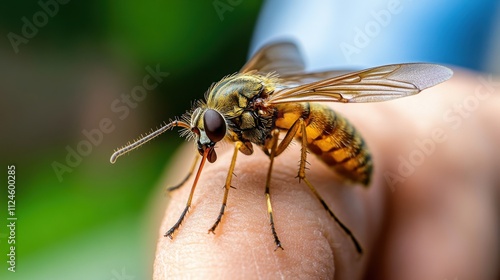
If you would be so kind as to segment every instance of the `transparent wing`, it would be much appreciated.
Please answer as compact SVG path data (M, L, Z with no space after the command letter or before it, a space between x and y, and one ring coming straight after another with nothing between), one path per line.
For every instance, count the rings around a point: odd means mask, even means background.
M290 42L281 42L268 45L262 48L244 65L240 71L241 74L255 70L264 73L275 72L281 76L292 73L298 73L304 71L304 62L300 53L296 45Z
M418 63L410 63L408 64L402 64L388 65L355 72L302 85L291 87L285 83L283 87L277 89L270 97L268 102L272 104L295 102L371 102L384 101L416 94L425 89L445 81L451 77L453 73L450 69L439 65Z
M329 71L320 72L302 73L292 73L279 76L280 80L280 83L286 85L286 87L295 87L297 86L315 82L317 81L326 79L343 75L354 72L354 70L331 70Z

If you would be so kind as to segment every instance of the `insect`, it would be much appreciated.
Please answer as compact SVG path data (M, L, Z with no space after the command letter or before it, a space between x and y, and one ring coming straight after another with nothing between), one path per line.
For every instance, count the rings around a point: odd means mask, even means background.
M352 232L340 220L327 205L306 176L306 159L308 150L313 153L340 175L348 180L365 186L369 185L373 166L370 154L362 137L349 122L322 102L332 102L351 103L385 101L416 94L425 89L445 81L452 76L452 70L439 65L418 63L388 65L345 74L335 71L304 73L304 63L296 45L289 42L281 42L266 46L258 51L242 68L238 73L226 77L211 86L205 95L205 100L196 102L191 111L132 143L117 150L111 157L110 162L114 163L118 157L133 150L164 132L175 127L183 128L181 135L190 137L195 140L201 160L185 207L176 223L163 236L171 238L184 219L190 207L195 189L204 165L207 160L212 163L217 160L215 145L224 139L234 143L234 151L227 175L222 203L219 214L209 232L214 233L224 214L238 153L249 155L253 153L254 145L261 147L270 160L265 185L265 194L272 235L277 248L283 248L275 228L270 192L271 180L274 158L280 155L295 138L300 142L301 148L298 178L305 183L342 230L349 236L358 252L362 254L362 248ZM176 189L183 185L193 173L199 158L198 155L186 177L180 184L169 189Z

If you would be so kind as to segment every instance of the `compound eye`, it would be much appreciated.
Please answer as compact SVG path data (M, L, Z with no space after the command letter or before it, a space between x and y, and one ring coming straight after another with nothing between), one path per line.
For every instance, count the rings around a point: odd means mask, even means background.
M226 133L226 124L223 116L216 111L212 109L207 109L204 114L203 119L205 132L208 138L213 142L217 142L223 139Z

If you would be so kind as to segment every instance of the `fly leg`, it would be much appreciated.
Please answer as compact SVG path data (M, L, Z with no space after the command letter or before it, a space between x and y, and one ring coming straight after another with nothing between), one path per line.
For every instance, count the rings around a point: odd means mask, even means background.
M290 144L298 130L299 126L299 122L297 120L288 131L282 141L278 144L277 144L279 136L279 130L275 130L272 132L272 136L270 144L270 149L266 148L265 147L264 152L270 157L270 163L268 172L266 180L266 185L265 192L267 204L267 208L270 219L270 223L272 232L275 242L276 246L277 246L275 250L279 248L283 249L283 248L275 230L273 214L271 202L270 197L270 184L272 169L275 157L281 154L286 148Z
M274 223L273 212L270 197L270 183L273 164L277 149L277 144L279 136L279 130L275 130L272 132L272 136L270 144L271 148L269 153L270 163L267 175L266 181L265 192L267 204L267 210L269 215L271 228L274 239L276 246L275 251L279 248L283 249L281 242L278 237L275 228Z
M298 174L297 177L305 182L312 192L320 202L322 205L333 218L346 234L349 236L357 250L361 255L362 249L359 243L353 234L348 227L344 225L327 205L320 195L306 177L305 171L306 167L307 149L307 143L306 126L304 121L301 117L298 121L300 122L302 143L301 152L301 156Z
M233 154L225 184L225 188L224 195L221 208L218 216L215 222L212 227L207 232L215 234L215 230L216 228L219 224L222 218L225 209L228 196L229 189L233 186L231 186L231 181L233 174L237 156L239 150L242 145L242 143L240 142L236 142L235 147L234 153Z
M203 156L201 161L194 181L190 192L188 200L184 209L176 223L164 234L165 237L169 237L171 239L174 232L179 228L187 213L191 205L192 200L194 192L202 170L210 150L206 149L204 152Z
M199 156L197 153L188 173L183 180L179 183L166 189L166 192L170 192L175 190L179 188L185 184L186 182L191 176L192 175L197 163Z
M291 143L295 136L298 130L300 123L297 119L287 132L285 136L281 141L277 147L276 150L274 157L276 157L282 153L288 146ZM271 156L271 152L266 148L264 148L264 151L266 155Z

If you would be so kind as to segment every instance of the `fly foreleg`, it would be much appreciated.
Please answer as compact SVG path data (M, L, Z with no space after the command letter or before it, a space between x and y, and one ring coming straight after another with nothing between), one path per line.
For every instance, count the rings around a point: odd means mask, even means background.
M215 234L215 230L216 228L219 224L221 220L225 210L228 196L229 189L233 186L231 186L231 181L233 174L235 166L237 155L240 148L243 144L242 142L236 142L235 147L230 165L224 188L225 188L222 204L219 214L215 222L212 227L207 232Z
M350 238L354 244L358 253L362 254L362 249L359 243L353 234L348 227L343 224L328 206L314 187L308 180L305 173L306 166L307 152L307 141L306 126L304 120L300 118L293 126L295 126L297 122L300 122L302 140L301 141L302 146L301 149L301 155L299 168L298 175L299 180L303 180L310 189L315 196L320 202L322 205L333 218L342 229Z
M183 211L175 224L166 232L164 236L169 238L172 239L172 236L175 231L179 228L187 213L191 205L193 197L194 192L196 188L197 183L199 179L209 152L211 151L207 149L204 152L203 156L201 161L196 175L185 207Z

